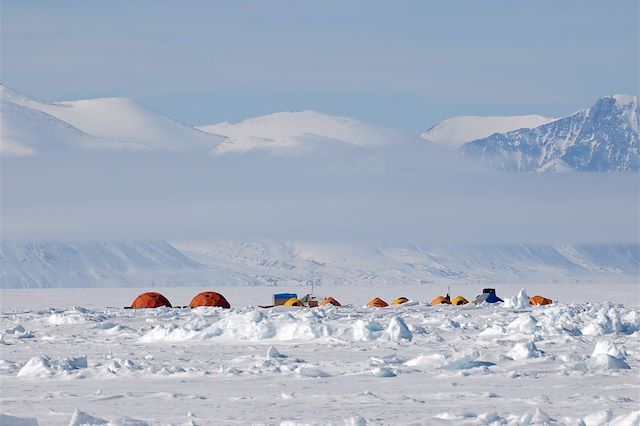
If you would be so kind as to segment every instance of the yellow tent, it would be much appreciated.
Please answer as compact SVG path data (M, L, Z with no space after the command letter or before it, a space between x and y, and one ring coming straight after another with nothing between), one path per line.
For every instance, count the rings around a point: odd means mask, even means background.
M399 297L393 301L392 304L393 305L398 305L403 304L409 301L410 300L405 297Z
M289 298L284 304L284 306L292 307L293 306L298 306L303 307L304 305L299 299L295 298Z
M457 296L450 302L454 305L464 305L469 303L468 300L461 296Z

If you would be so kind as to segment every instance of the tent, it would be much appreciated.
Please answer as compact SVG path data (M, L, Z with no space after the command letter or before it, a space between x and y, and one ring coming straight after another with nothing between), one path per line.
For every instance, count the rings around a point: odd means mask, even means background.
M282 305L285 306L290 307L295 306L304 307L304 304L298 299L294 297L289 299Z
M536 296L531 297L530 302L531 305L543 305L552 304L553 302L552 300L539 295L534 295Z
M488 303L492 303L503 302L503 300L496 296L495 291L492 292L483 292L481 295L477 296L474 302L475 304Z
M377 297L368 302L367 306L369 307L373 307L377 308L382 307L387 307L388 305L385 301Z
M221 294L211 291L206 291L200 293L194 297L191 301L189 306L192 308L204 306L217 307L226 308L226 309L230 308L229 302Z
M152 308L162 307L163 306L168 307L172 307L171 303L162 294L155 292L146 292L141 294L133 301L131 305L131 309Z
M439 296L432 300L431 304L433 305L446 304L451 304L450 298L448 294L446 297L440 296Z
M274 294L273 297L274 302L273 303L274 306L282 305L287 301L292 298L297 298L297 294L293 293L281 293L277 294Z
M324 306L330 304L334 306L342 306L339 302L332 297L327 297L325 300L320 303L320 306Z
M397 297L392 303L392 305L398 305L406 303L410 300L409 299L405 297Z
M457 296L450 302L454 305L464 305L469 303L468 300L461 296Z

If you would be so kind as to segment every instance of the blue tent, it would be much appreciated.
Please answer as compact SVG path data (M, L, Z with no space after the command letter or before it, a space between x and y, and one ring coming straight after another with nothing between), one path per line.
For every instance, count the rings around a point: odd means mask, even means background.
M482 294L478 296L477 296L474 303L478 304L485 303L492 303L503 302L503 300L498 297L495 293L496 292L486 292Z
M297 298L297 294L295 293L281 293L277 294L274 294L274 305L281 305L285 303L288 300L292 298Z

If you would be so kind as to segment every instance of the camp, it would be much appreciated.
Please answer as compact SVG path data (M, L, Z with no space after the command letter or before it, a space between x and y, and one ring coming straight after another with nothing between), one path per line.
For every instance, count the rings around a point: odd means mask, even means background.
M392 305L398 305L406 303L410 300L409 299L405 297L397 297L392 303Z
M133 301L131 305L131 309L153 308L162 307L172 307L171 303L162 294L155 292L146 292L141 294Z
M377 308L382 307L387 307L388 305L385 301L377 297L368 302L367 306L369 307L373 307Z
M334 306L342 306L339 302L332 297L328 297L320 303L320 306L325 306L329 304L333 305Z
M539 295L534 295L536 296L531 297L530 302L531 305L543 305L552 304L553 302L552 300Z
M191 301L189 306L192 308L204 306L213 307L230 308L229 302L221 294L211 291L206 291L200 293L194 297Z
M304 307L304 304L298 299L294 297L289 299L282 305L285 306L290 307L295 306Z
M431 304L433 305L446 304L451 304L450 298L448 294L447 295L446 297L440 296L439 296L432 300Z
M454 305L464 305L469 303L467 299L462 296L457 296L450 302Z
M477 296L475 300L474 301L475 304L488 303L492 303L503 302L503 300L498 297L495 292L495 289L491 288L484 288L482 294Z

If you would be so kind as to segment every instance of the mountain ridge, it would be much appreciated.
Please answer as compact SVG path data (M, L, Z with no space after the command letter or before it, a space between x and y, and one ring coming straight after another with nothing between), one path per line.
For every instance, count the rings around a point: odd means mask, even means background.
M496 169L512 172L547 171L563 169L598 172L627 171L636 171L640 169L639 113L637 97L626 95L613 95L601 98L591 107L532 129L520 129L505 133L497 133L487 137L469 142L460 147L459 151L465 155L482 161Z
M410 245L356 245L300 243L276 241L230 241L170 242L158 241L28 242L1 242L0 249L0 288L65 287L102 287L235 285L239 286L274 285L301 286L314 282L318 284L377 284L391 285L403 283L419 284L476 283L489 284L512 283L603 282L624 282L635 283L640 272L640 244L544 244Z

